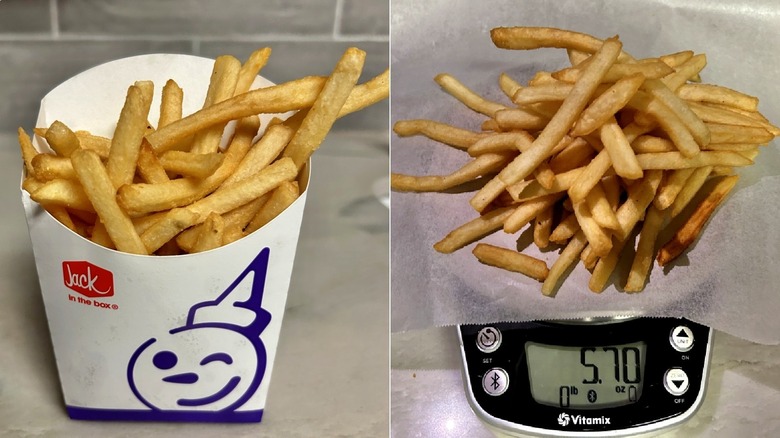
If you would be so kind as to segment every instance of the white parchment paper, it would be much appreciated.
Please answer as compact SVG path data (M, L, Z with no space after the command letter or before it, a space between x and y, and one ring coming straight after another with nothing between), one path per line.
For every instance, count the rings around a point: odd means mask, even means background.
M754 165L737 171L742 178L726 202L715 213L696 244L667 270L654 266L643 294L620 293L625 274L614 275L603 294L593 294L587 286L590 275L580 264L569 275L553 300L540 295L540 283L523 276L480 264L471 253L473 244L448 256L435 252L431 246L454 228L477 216L468 203L472 193L421 194L392 192L392 331L399 331L451 324L633 314L684 317L756 342L780 344L780 232L778 210L780 203L780 142L775 141L763 148ZM777 81L780 76L780 4L769 0L732 1L606 0L554 1L534 0L477 2L468 0L392 1L392 121L425 117L478 131L484 117L469 110L439 89L432 77L446 71L486 97L509 104L497 85L501 71L524 83L538 70L554 70L568 66L565 50L506 51L493 47L488 30L500 26L552 26L586 32L602 38L619 35L626 51L640 58L687 50L707 54L708 64L702 74L704 82L724 85L759 97L761 113L777 124L780 118ZM419 175L450 173L469 159L465 153L420 137L402 138L392 135L391 171ZM482 241L509 247L532 240L527 229L511 236L500 231ZM540 252L531 244L526 251L553 264L561 249Z

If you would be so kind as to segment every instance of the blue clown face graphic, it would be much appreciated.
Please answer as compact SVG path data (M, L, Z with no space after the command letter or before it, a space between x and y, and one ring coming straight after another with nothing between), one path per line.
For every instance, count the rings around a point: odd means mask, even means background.
M199 303L190 309L186 324L145 342L133 353L128 366L128 381L137 398L152 410L163 411L231 411L240 407L255 393L261 382L266 369L266 353L260 335L270 321L271 315L261 307L262 298L270 250L266 247L238 278L214 301Z

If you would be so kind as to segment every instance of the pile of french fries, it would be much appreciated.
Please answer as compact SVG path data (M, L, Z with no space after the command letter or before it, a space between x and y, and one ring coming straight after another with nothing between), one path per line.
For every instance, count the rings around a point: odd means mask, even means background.
M654 257L662 267L683 253L698 237L709 217L736 184L735 168L751 165L761 146L773 140L780 132L757 109L759 99L722 86L701 83L700 73L706 65L706 55L685 51L648 59L636 59L625 51L618 37L602 40L586 34L553 28L515 27L492 29L492 41L500 49L523 50L552 47L566 49L572 66L553 72L539 71L525 86L503 73L498 79L499 87L513 104L507 105L483 98L447 73L434 78L441 88L475 112L486 116L479 133L429 120L406 120L395 123L394 130L399 137L422 135L465 152L473 159L451 174L439 176L391 175L391 187L398 191L444 191L475 180L484 183L469 201L477 216L451 232L433 247L441 253L451 253L501 229L513 235L531 223L534 244L543 250L553 244L564 246L559 256L549 269L546 262L513 249L478 243L472 253L484 264L522 273L542 282L542 294L554 297L565 274L579 258L592 273L588 288L601 293L613 272L625 246L635 244L635 228L639 230L633 261L622 289L627 292L643 291ZM693 210L668 242L658 242L660 234L679 214ZM685 208L695 199L695 207Z
M59 121L35 130L54 153L38 152L24 129L19 128L19 141L25 168L24 190L54 217L68 228L99 245L133 254L175 255L205 251L233 242L257 230L278 215L296 200L307 179L306 164L338 118L384 99L390 94L388 70L363 84L356 85L363 69L366 53L356 48L347 49L329 77L310 76L266 88L250 90L253 82L268 60L272 50L263 48L253 52L244 64L232 56L219 56L215 61L206 98L201 110L182 118L183 90L171 79L162 89L159 119L156 128L147 121L155 87L151 81L140 81L130 86L112 138L98 137L86 131L75 131ZM286 120L273 119L257 142L253 142L260 129L259 114L284 113L298 111ZM235 129L225 149L220 148L226 125L235 120Z

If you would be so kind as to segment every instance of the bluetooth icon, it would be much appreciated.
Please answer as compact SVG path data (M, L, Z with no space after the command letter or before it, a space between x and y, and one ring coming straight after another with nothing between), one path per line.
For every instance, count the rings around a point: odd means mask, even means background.
M509 383L509 377L507 372L501 368L492 368L482 375L482 388L488 395L497 396L502 394L507 390Z
M500 385L498 382L500 380L500 376L495 372L493 373L492 382L492 386L494 390L497 390L498 389Z

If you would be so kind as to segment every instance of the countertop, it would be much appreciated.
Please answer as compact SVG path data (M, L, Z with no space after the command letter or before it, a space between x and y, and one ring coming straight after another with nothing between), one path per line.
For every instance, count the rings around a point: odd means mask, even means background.
M19 191L20 157L15 133L0 132L0 237L4 243L0 249L0 437L125 437L168 436L295 437L386 436L389 430L388 285L388 211L376 198L374 184L386 177L388 168L388 137L386 132L336 132L332 132L313 158L312 177L268 399L262 423L234 425L95 422L69 420L65 412Z
M391 335L392 434L394 438L422 437L429 438L489 438L494 437L479 421L469 407L463 388L457 333L452 326L397 333ZM713 335L713 346L709 382L704 400L699 410L682 426L656 436L667 438L720 437L780 437L780 347L752 343L716 330Z

